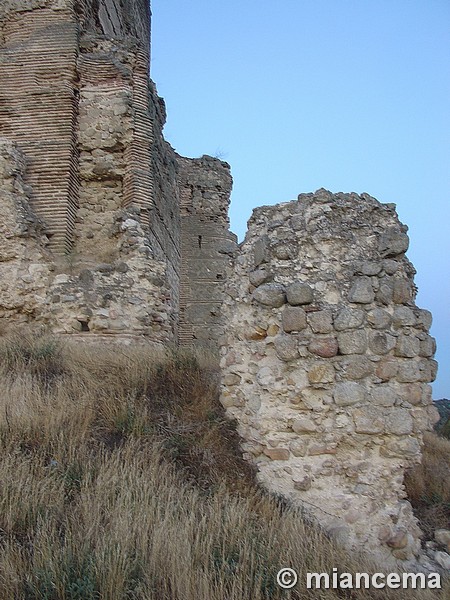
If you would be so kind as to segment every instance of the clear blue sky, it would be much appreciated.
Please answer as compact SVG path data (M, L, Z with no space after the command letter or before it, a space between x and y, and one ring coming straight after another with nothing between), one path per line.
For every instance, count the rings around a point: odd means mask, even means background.
M382 202L395 202L401 220L408 225L411 242L408 256L417 269L418 305L432 311L434 318L432 333L438 340L439 375L434 387L434 398L450 397L450 110L450 0L170 0L152 0L152 76L167 104L168 114L165 136L178 152L186 156L217 155L231 164L234 183L230 216L232 230L242 239L253 207L296 199L298 194L324 187L334 192L368 192Z

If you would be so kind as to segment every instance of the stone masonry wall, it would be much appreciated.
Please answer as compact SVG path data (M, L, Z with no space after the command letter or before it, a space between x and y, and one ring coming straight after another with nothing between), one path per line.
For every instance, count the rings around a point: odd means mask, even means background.
M0 9L0 135L16 141L26 157L27 166L25 183L30 186L30 202L37 215L45 221L51 249L62 254L71 250L73 230L78 201L77 178L77 160L75 134L77 106L76 79L77 23L69 2L20 0L12 2L7 0Z
M410 504L404 500L403 477L405 468L419 460L423 432L430 429L435 419L429 383L435 378L434 339L429 336L431 313L415 307L414 269L405 256L408 245L407 228L398 221L394 205L383 205L368 195L335 194L323 190L299 196L298 201L254 210L249 229L227 279L224 315L228 327L221 341L222 402L230 416L237 419L246 455L257 467L260 481L268 488L302 505L339 539L352 548L363 549L387 561L414 560L419 551L418 531Z
M0 193L1 209L0 232L0 335L10 322L24 322L33 317L45 300L50 273L48 266L48 252L46 248L48 241L44 233L44 226L33 211L30 204L29 190L24 182L25 164L24 156L11 141L0 138Z
M1 0L0 9L0 333L17 324L41 324L54 333L75 335L78 340L148 340L161 344L204 345L215 351L220 346L222 377L222 402L230 416L237 419L246 457L256 465L263 485L302 505L332 533L351 548L364 549L387 562L417 560L420 530L404 497L403 475L406 468L420 459L422 435L435 420L429 383L435 378L434 341L428 334L432 315L415 305L414 269L405 256L408 245L407 229L399 222L393 205L383 205L368 195L332 194L324 190L299 196L298 201L254 210L245 241L239 248L229 228L228 211L232 181L228 164L208 156L193 160L178 156L163 138L166 109L149 77L150 53L150 6L146 0Z
M210 345L216 350L219 337L223 334L224 326L221 314L221 307L228 263L237 246L236 236L229 232L228 210L232 182L228 163L204 155L201 159L186 159L178 157L180 168L180 204L182 228L182 267L180 297L180 343L184 345Z
M149 78L150 52L150 5L146 0L20 0L1 2L0 15L0 135L14 142L23 159L22 173L30 207L40 221L46 236L44 263L48 272L46 300L31 313L17 310L12 320L38 321L56 332L87 334L99 332L121 336L145 335L166 343L177 340L179 303L181 242L177 164L174 151L162 138L166 110ZM0 294L0 306L8 302Z

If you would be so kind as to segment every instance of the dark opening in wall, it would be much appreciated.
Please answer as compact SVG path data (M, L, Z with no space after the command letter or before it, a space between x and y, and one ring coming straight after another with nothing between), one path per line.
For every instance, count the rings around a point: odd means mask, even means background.
M78 321L81 325L81 332L88 332L90 331L88 322L83 320L78 319Z

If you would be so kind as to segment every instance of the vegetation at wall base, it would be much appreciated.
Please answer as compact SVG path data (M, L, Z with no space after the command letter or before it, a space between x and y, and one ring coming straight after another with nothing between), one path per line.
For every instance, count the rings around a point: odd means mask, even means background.
M416 516L419 520L421 528L424 532L426 540L433 539L435 529L450 529L450 441L442 436L435 433L428 433L424 438L424 447L421 463L405 474L405 485L408 499L412 505Z
M97 347L64 345L50 338L22 333L0 339L0 599L5 600L261 600L317 598L335 600L339 598L369 599L445 598L432 592L404 590L306 590L306 571L330 572L334 566L350 572L371 571L370 563L348 555L297 510L257 488L254 472L241 457L235 425L226 418L218 400L218 371L206 356L178 351L157 352L146 347ZM275 584L276 572L285 565L298 569L300 584L292 591L283 591Z

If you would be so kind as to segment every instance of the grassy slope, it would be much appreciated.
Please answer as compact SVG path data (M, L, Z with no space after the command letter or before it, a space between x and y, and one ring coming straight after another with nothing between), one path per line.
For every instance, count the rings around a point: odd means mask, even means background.
M445 598L412 590L368 591L305 590L306 571L330 572L334 566L352 573L370 569L366 563L348 556L297 511L258 490L252 469L240 458L238 439L232 423L226 420L217 398L217 371L210 365L187 354L157 355L143 349L61 348L51 340L17 337L2 342L0 356L0 600L251 600L285 598L353 599L390 598ZM280 566L293 566L300 572L300 583L293 593L279 590L274 580Z

